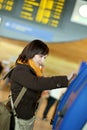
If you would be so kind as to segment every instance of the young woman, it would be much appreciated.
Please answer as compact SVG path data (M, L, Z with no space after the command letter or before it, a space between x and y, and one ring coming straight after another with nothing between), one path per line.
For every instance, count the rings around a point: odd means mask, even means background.
M42 91L47 90L55 89L57 88L68 87L68 81L69 83L67 76L62 76L44 77L43 75L43 71L44 61L46 58L49 52L49 48L48 47L43 41L37 39L32 41L23 49L22 53L19 56L16 62L16 66L12 72L10 76L11 82L11 87L13 103L15 101L17 97L23 86L27 88L27 90L23 97L22 98L20 102L15 110L17 115L18 121L20 125L19 126L16 122L15 126L15 130L33 130L34 123L35 119L35 112L37 107L38 101L41 95Z

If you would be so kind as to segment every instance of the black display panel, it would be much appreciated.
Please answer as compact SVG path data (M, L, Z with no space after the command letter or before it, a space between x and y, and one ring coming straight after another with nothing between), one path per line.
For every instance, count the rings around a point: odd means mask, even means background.
M41 24L42 26L42 24L46 26L50 26L51 27L56 28L58 27L60 23L60 19L62 14L65 1L66 0L0 0L0 14L5 15L11 17L18 18L16 19L21 19L22 21L29 22L36 24Z

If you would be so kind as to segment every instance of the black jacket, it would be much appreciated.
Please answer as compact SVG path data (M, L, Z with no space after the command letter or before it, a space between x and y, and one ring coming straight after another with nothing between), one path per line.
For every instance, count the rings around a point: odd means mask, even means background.
M17 96L21 90L24 85L27 89L27 90L17 107L16 110L16 111L18 118L24 119L28 119L32 118L32 117L34 114L36 110L37 102L39 99L41 95L42 91L47 90L55 89L56 88L67 87L68 85L68 81L67 76L60 76L44 77L37 77L37 76L32 68L27 65L17 64L13 71L12 72L10 76L11 82L11 86L13 102L14 102Z

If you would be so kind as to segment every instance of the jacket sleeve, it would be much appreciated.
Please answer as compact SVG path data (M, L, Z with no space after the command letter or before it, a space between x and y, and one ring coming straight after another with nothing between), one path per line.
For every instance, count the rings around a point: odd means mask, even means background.
M19 70L15 71L14 71L11 76L11 79L19 84L20 84L30 89L37 91L49 90L57 88L68 87L68 81L67 76L59 76L45 77L38 77L34 74L29 71Z

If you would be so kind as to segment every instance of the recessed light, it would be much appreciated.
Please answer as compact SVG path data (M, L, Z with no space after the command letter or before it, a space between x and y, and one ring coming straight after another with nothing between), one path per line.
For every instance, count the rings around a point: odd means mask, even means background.
M80 5L79 12L79 13L82 17L87 18L87 5L82 5L81 7Z

